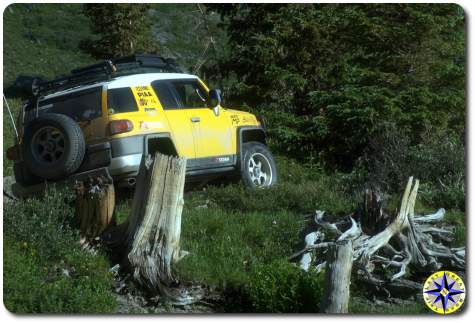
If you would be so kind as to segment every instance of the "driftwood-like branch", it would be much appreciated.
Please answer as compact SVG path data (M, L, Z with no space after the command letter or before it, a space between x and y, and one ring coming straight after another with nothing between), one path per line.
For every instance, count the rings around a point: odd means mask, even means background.
M392 216L383 210L383 201L378 193L370 190L365 191L364 200L362 204L355 213L342 222L333 223L328 221L324 211L317 210L315 216L318 231L306 236L306 245L304 249L294 254L292 258L302 257L300 261L300 267L306 271L313 265L319 270L326 267L328 271L331 264L324 254L329 252L335 242L351 241L352 248L353 268L357 278L387 295L396 294L403 290L420 291L413 286L420 286L420 283L411 281L407 278L409 266L421 271L432 272L443 267L449 269L465 269L465 247L455 248L450 248L445 245L453 240L453 227L443 224L445 213L443 207L431 215L415 215L414 210L419 185L419 181L410 177L401 200L397 213ZM335 237L329 238L319 234L330 231Z

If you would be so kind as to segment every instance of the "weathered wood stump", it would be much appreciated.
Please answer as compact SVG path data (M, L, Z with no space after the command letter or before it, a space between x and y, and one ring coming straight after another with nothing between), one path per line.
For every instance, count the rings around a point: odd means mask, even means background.
M352 243L348 239L331 244L327 252L327 256L325 278L325 291L321 307L323 312L328 313L348 313L348 307L350 292L351 274L353 259L353 254Z
M160 295L165 301L175 304L190 304L197 300L200 295L181 287L179 281L174 275L172 269L173 264L180 260L183 254L180 249L181 220L183 205L183 195L186 167L186 159L181 157L174 157L156 153L154 157L148 156L142 158L132 205L132 213L126 226L125 244L127 259L135 281L147 290L155 295Z
M91 241L102 233L111 223L115 202L115 193L113 184L109 183L105 178L100 177L98 178L91 178L78 182L75 186L76 198L75 211L81 234L86 243Z

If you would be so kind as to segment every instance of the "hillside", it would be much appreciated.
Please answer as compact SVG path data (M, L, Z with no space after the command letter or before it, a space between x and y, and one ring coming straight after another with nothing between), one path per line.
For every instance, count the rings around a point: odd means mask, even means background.
M185 308L163 305L148 297L128 279L116 273L106 251L90 252L83 250L78 243L79 235L74 218L74 196L70 192L52 187L44 197L4 203L4 299L6 308L15 313L155 313L212 312L320 312L319 303L307 301L322 298L323 275L314 271L303 273L289 261L289 256L302 247L303 236L311 229L310 221L317 209L342 219L355 211L361 202L364 189L372 185L382 188L388 209L394 211L405 182L410 174L421 178L416 214L428 214L443 206L447 210L445 223L453 226L455 233L451 248L466 244L465 175L464 110L463 58L445 57L432 65L444 77L426 82L430 75L426 70L408 74L418 93L409 86L398 96L403 83L394 71L388 72L377 65L372 71L372 56L364 51L370 48L384 52L372 38L373 33L390 31L374 28L352 8L348 9L348 17L355 20L371 40L367 48L352 39L352 30L344 24L336 41L347 41L344 45L333 43L333 38L305 26L299 31L291 29L307 18L307 11L292 7L296 14L289 23L286 13L268 8L257 11L223 11L232 24L221 25L219 10L204 15L195 4L153 4L151 11L154 37L163 56L175 58L187 71L202 66L196 73L212 84L221 84L232 103L269 117L269 143L275 152L280 184L267 190L248 190L240 183L223 183L186 188L182 225L182 248L191 253L178 264L177 273L185 282L199 283L208 288L214 296L202 304ZM4 11L4 90L15 116L24 98L8 90L19 75L35 75L50 78L96 61L84 48L84 41L95 38L80 4L12 4ZM386 302L356 284L351 286L350 313L426 314L430 311L419 297ZM5 158L6 149L14 144L14 132L4 105L3 122L3 177L12 175L12 162ZM129 191L120 191L114 215L118 223L123 223L130 213L131 195ZM386 124L385 132L363 132L389 107L400 124ZM321 23L331 32L336 32L341 11L322 12L334 25ZM309 43L304 49L293 38L303 42L307 34L329 46L317 48ZM450 102L451 112L442 115L444 94L449 92L456 98ZM338 56L346 65L330 65L337 50L345 50L346 54ZM363 139L363 134L372 140L365 146L353 147L354 142ZM306 61L290 60L284 55L292 55L294 48ZM420 281L425 274L411 269L408 274ZM283 29L268 27L274 18ZM387 65L399 63L394 53ZM370 61L367 66L351 69L350 64L365 64ZM411 127L422 130L411 138ZM454 133L446 131L446 125L454 125ZM311 51L318 59L299 51ZM215 47L209 43L210 33L215 41ZM303 92L312 87L308 83L315 84L316 90ZM440 88L440 96L430 92ZM254 36L247 33L259 27ZM348 58L353 52L362 56ZM403 59L413 59L410 52ZM324 159L333 154L336 159Z
M95 61L81 46L85 39L95 39L91 33L88 19L82 12L82 5L74 4L59 5L51 4L13 4L6 8L4 15L4 86L9 87L18 75L37 75L48 78L67 73L74 68L92 63ZM160 49L160 54L166 57L173 57L186 69L192 69L203 56L204 47L203 40L208 34L202 23L203 17L195 4L164 4L155 6L151 9L154 20L154 37ZM223 39L224 35L216 27L211 30L218 43ZM208 18L215 22L219 19L216 14Z
M4 11L4 45L3 49L4 57L4 86L9 87L18 75L39 75L49 78L66 73L71 69L94 61L90 56L80 50L79 46L82 40L91 36L87 19L82 13L80 6L67 4L59 6L52 4L39 5L29 4L12 4Z

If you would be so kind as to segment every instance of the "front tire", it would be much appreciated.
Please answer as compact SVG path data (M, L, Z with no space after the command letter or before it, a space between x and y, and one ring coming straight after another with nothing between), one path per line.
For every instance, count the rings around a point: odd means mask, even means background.
M243 144L242 151L243 156L241 162L241 176L242 180L247 187L254 188L263 188L272 186L277 183L277 168L273 157L267 146L259 142L248 142Z

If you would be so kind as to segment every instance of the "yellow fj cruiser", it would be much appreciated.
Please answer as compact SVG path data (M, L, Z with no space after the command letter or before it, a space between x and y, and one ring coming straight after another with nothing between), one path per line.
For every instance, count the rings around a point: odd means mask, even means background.
M187 157L187 181L203 180L230 175L240 175L245 184L251 187L267 187L276 183L277 177L275 162L267 146L263 122L252 114L222 107L219 90L211 90L195 75L183 74L177 65L171 60L152 55L134 55L74 70L68 76L33 85L33 96L24 104L19 115L19 139L15 146L8 149L7 156L14 161L14 172L17 184L26 187L47 181L54 181L100 173L105 173L120 186L134 186L142 156L156 152Z

